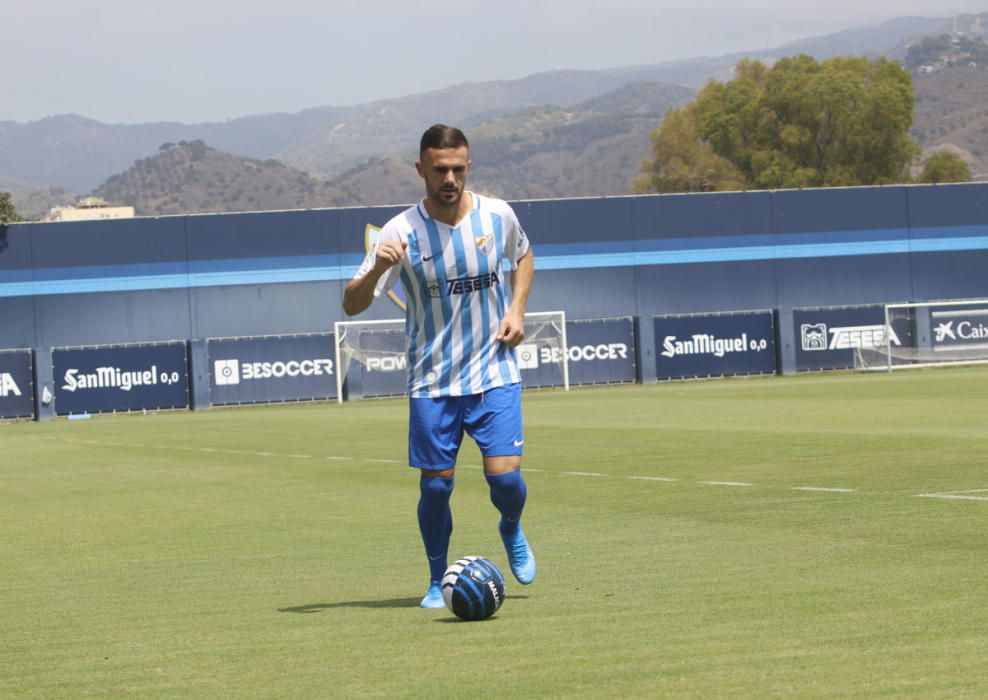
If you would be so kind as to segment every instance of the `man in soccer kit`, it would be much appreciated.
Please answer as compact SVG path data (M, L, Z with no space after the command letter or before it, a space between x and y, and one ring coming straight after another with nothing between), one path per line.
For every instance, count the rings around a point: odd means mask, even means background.
M524 337L524 313L534 274L534 257L526 235L508 203L478 194L464 189L470 164L467 138L459 129L437 124L423 133L416 169L425 182L426 197L391 220L381 229L378 240L345 290L343 306L346 313L353 316L366 310L375 299L400 281L405 292L409 407L409 465L420 470L419 526L428 559L430 582L421 607L444 608L441 586L452 528L450 503L456 458L465 431L479 446L491 500L500 513L499 530L513 574L521 584L530 584L536 576L535 558L519 523L528 491L520 470L523 448L520 375L514 349ZM505 257L511 264L511 297L507 293L501 265Z

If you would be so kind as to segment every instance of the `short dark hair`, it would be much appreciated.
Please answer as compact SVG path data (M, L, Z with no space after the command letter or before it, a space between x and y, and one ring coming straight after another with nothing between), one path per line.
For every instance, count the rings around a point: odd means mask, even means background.
M469 148L468 140L464 134L460 129L442 124L435 124L427 129L422 136L420 143L420 155L430 148L441 149L465 147Z

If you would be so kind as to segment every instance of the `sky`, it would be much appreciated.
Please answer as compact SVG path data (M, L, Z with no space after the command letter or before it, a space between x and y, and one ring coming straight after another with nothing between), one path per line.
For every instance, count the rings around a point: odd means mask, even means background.
M0 95L0 121L28 122L54 115L72 113L113 124L173 121L196 123L330 105L352 105L439 89L468 81L508 80L555 69L600 69L771 48L793 40L879 23L903 16L949 17L960 13L988 11L988 0L831 0L811 3L788 0L217 0L0 0L4 66Z

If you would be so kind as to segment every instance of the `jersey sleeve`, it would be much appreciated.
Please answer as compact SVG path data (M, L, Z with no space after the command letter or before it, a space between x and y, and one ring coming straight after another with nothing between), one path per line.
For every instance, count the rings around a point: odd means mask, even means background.
M354 277L356 279L364 276L373 268L376 258L377 249L381 242L389 240L401 241L402 237L396 228L388 224L380 232L375 243L371 247ZM384 275L379 278L374 290L374 296L379 297L393 287L399 279L401 263L392 266Z
M507 234L505 238L505 255L510 261L512 270L517 269L517 263L529 251L530 245L527 235L521 225L512 209L507 206Z

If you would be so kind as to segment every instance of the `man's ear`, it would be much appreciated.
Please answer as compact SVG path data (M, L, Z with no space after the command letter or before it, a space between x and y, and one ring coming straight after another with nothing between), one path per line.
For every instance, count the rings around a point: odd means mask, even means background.
M423 167L420 161L417 161L415 164L416 169L419 176L424 178L425 177Z

